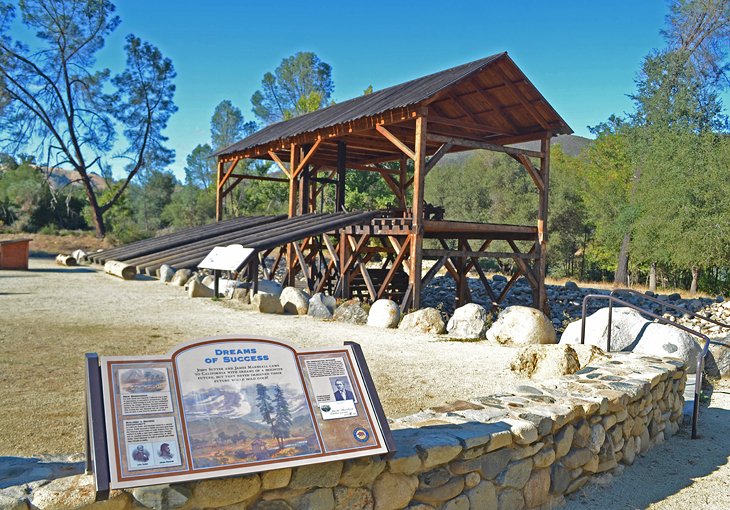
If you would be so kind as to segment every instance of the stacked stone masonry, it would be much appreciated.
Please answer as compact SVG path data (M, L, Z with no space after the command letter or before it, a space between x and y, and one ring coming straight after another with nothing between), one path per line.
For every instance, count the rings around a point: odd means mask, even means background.
M625 354L559 379L515 388L515 392L460 402L393 421L392 428L399 451L390 459L375 457L264 472L260 474L112 492L110 500L93 504L92 479L83 475L57 480L31 493L33 508L92 508L122 510L148 508L164 509L297 510L398 510L470 510L554 508L562 503L565 496L580 489L594 476L607 472L618 474L644 452L677 432L683 418L683 395L686 378L685 368L680 361ZM29 501L16 501L14 508L28 508Z

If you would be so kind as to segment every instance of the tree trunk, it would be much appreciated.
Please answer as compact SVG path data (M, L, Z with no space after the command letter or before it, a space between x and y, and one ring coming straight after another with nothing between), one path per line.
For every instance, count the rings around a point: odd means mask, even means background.
M691 271L692 275L692 279L690 287L690 293L692 294L696 294L697 292L698 283L699 269L697 266L692 266Z
M656 264L657 263L653 262L651 264L649 278L649 290L653 292L656 292Z
M618 262L614 280L614 284L619 285L628 285L628 272L629 250L630 239L631 237L629 233L626 233L622 241L620 251L618 257Z

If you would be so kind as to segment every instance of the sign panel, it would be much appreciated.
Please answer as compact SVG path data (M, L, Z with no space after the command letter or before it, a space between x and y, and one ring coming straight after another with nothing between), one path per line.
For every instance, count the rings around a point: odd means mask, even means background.
M214 247L204 259L198 264L198 268L205 269L227 271L238 271L245 263L254 252L254 248L246 248L239 244L234 244L224 247Z
M101 370L110 471L110 487L114 489L240 474L326 461L387 453L390 433L358 345L347 345L337 348L300 351L284 342L262 338L226 337L194 341L178 346L165 357L101 357Z

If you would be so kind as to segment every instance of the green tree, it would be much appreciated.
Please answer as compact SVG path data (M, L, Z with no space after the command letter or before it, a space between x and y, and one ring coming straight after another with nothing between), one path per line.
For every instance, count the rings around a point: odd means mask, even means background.
M156 230L165 227L168 223L162 212L170 202L177 183L175 176L170 171L152 170L144 172L136 186L130 190L129 197L131 206L134 211L135 220L143 230L153 235Z
M284 448L283 440L288 437L290 437L290 431L293 423L289 408L289 405L284 392L278 384L274 388L274 398L275 416L272 429L275 437L279 444L279 448Z
M104 214L118 202L135 175L143 169L161 168L173 160L173 152L163 146L166 139L162 134L169 118L176 110L173 100L175 74L171 61L163 56L158 49L132 35L126 36L126 69L111 79L111 71L97 67L96 56L107 38L121 23L110 0L26 0L18 2L23 24L35 33L37 39L32 46L13 40L9 32L10 20L15 14L15 7L0 0L0 72L3 82L3 96L8 103L0 120L0 131L12 153L21 147L37 146L38 154L48 155L50 166L69 166L78 172L87 197L92 221L99 236L105 235ZM126 160L126 176L112 194L101 200L92 184L90 173L93 168L103 169L117 138L118 124L127 143L117 156Z
M185 183L203 190L215 191L216 177L216 167L215 160L210 157L213 151L210 145L207 144L197 145L190 154L186 157L186 165L184 169L186 177Z
M249 135L254 132L256 127L254 122L245 122L244 117L240 109L234 106L230 100L223 100L215 108L211 121L211 140L213 149L216 150L226 147Z
M265 125L292 118L302 114L314 111L330 104L332 94L334 86L331 76L331 66L320 60L318 56L311 52L299 52L294 55L283 59L280 65L275 69L274 73L268 72L264 75L260 89L253 94L251 101L253 108L253 112Z
M256 384L256 391L257 395L256 400L256 404L259 412L264 422L268 424L272 429L273 433L274 418L275 418L273 405L266 386L261 384Z

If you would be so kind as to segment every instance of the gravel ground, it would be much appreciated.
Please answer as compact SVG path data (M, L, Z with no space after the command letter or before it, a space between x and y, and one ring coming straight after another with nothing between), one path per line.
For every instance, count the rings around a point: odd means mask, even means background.
M88 267L68 268L56 266L51 259L31 258L30 272L0 271L0 401L3 407L0 417L0 456L75 455L83 450L83 353L93 351L109 355L162 354L179 342L209 336L236 333L280 338L299 346L336 346L349 339L361 343L387 415L395 417L460 399L502 392L521 382L507 367L516 350L484 342L462 343L432 336L312 320L305 317L271 316L242 310L234 303L188 298L182 289L163 285L155 280L121 281ZM605 476L568 498L566 510L598 509L727 509L730 505L730 383L716 384L708 407L702 409L699 440L690 440L688 426L683 427L679 434L641 457L620 476ZM31 459L17 459L13 462L28 463Z
M307 317L267 315L243 310L236 302L189 299L182 288L169 286L152 279L124 281L104 274L93 267L68 268L56 265L52 259L31 258L29 271L0 271L0 400L4 408L0 416L0 455L65 454L84 451L84 352L97 352L104 355L163 354L179 342L217 335L239 334L279 338L300 347L337 346L346 341L355 341L361 344L386 413L391 418L472 396L483 396L509 389L521 381L507 368L516 349L482 342L454 342L442 337L311 319Z

